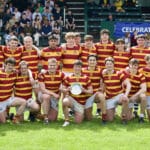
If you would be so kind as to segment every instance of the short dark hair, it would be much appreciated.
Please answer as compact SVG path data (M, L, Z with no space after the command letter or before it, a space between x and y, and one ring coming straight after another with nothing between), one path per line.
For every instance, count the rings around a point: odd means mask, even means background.
M139 66L139 60L134 58L132 58L131 60L130 58L129 64L133 65L138 64Z
M101 35L105 33L109 35L110 35L110 31L107 29L103 29L100 31L100 35Z
M88 61L90 57L95 57L96 59L97 60L98 60L98 56L95 54L89 54L87 58Z
M146 39L146 36L143 34L140 34L136 36L136 41L139 37L140 38Z
M16 62L15 58L11 57L10 57L6 59L5 62L6 66L8 63L15 65L16 63Z
M93 36L91 35L85 35L84 38L84 40L92 40L93 42Z
M121 43L125 44L125 43L124 39L120 38L116 40L115 44L117 44Z
M106 65L107 61L111 61L114 65L114 59L112 57L108 57L105 59L105 63Z
M74 65L77 65L82 66L83 64L81 60L75 60Z
M56 36L52 34L52 36L51 34L48 38L48 40L58 40L58 38Z

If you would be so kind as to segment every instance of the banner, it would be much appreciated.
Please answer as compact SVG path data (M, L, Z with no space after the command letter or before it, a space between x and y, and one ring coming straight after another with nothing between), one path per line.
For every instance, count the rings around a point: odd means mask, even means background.
M149 32L150 34L150 23L146 22L133 22L135 23L131 22L116 22L114 26L114 34L115 38L119 38L124 37L125 33L128 32L133 33L135 30L139 32L138 33L142 34L143 33Z

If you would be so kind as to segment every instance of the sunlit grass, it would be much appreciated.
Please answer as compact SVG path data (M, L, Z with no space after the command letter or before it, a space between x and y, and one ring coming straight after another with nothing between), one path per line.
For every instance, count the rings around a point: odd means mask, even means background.
M15 125L10 123L9 122L0 126L0 150L102 150L149 150L150 144L150 125L148 121L143 124L139 124L137 120L133 120L126 125L122 125L118 115L113 123L109 123L105 125L101 125L100 118L95 117L91 122L85 121L82 124L78 125L72 122L70 126L64 128L62 127L63 121L62 111L60 108L59 118L57 122L53 122L48 125L44 125L43 122L37 122L31 123L27 121L19 125ZM27 113L26 116L27 119Z

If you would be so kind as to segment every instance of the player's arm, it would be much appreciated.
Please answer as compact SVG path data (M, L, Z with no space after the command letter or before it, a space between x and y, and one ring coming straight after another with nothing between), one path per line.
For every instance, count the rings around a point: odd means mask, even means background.
M43 94L51 95L52 96L56 98L59 98L59 95L51 91L46 89L45 84L42 82L38 83L40 84L40 88Z

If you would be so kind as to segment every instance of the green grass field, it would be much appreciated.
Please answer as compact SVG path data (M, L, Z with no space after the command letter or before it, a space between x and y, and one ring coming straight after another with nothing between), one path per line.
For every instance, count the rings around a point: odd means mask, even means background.
M64 128L62 127L63 121L61 113L61 109L59 117L57 122L50 123L49 125L44 125L43 122L37 122L31 123L27 121L19 125L15 125L10 123L2 124L0 126L0 150L150 150L150 124L147 120L144 124L138 124L136 119L126 125L122 125L118 117L117 117L113 123L109 123L105 125L102 125L99 118L94 117L94 119L90 122L86 121L79 125L75 124L71 122L71 125Z

